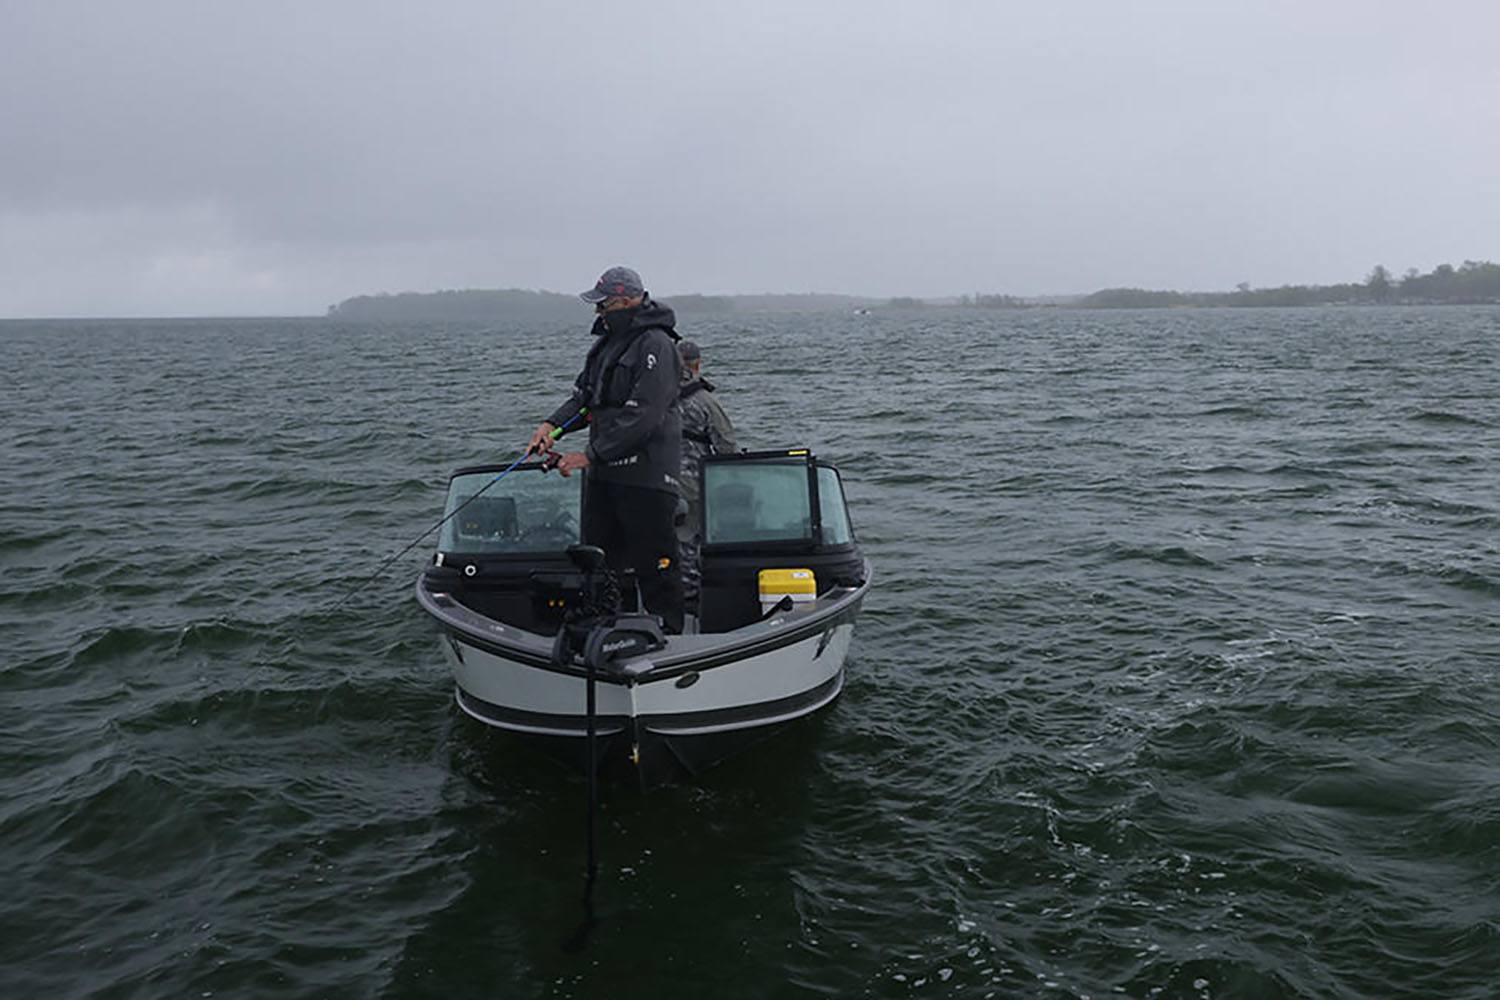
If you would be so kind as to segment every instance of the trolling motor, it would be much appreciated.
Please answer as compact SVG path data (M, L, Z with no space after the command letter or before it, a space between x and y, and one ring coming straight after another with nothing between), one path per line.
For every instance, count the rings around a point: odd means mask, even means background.
M571 665L581 658L586 669L586 705L587 863L585 893L585 920L569 941L570 950L581 948L593 923L592 892L597 876L596 827L597 791L596 682L601 670L632 679L649 669L651 665L624 662L666 646L666 639L656 617L642 613L622 614L620 589L615 574L607 568L605 552L597 546L574 544L565 551L583 577L583 601L569 610L553 644L552 662L558 666Z
M643 612L624 613L621 589L616 574L607 567L605 553L597 546L576 544L568 547L566 553L582 576L582 600L568 611L554 641L551 660L558 666L570 665L582 660L585 666L629 677L638 676L650 667L646 665L628 665L620 663L666 646L666 638L657 617Z

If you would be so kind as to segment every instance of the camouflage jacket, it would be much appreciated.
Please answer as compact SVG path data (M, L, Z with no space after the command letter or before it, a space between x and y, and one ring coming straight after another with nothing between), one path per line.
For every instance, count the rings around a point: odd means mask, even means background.
M681 483L683 496L691 503L696 504L701 494L701 476L702 460L705 455L733 453L737 450L733 425L714 394L714 386L702 377L695 378L685 375L679 393L682 427Z

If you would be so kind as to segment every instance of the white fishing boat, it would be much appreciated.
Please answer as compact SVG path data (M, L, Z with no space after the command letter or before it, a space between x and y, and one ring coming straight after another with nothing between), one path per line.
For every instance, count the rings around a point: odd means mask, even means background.
M450 479L444 523L434 561L416 581L416 600L444 629L443 649L454 673L458 706L482 723L535 738L585 767L630 769L648 786L705 769L745 745L832 703L844 686L844 664L872 571L857 544L838 471L805 449L708 457L704 462L701 517L702 579L699 608L682 635L663 635L658 619L642 611L631 575L610 573L601 550L580 544L582 476L562 477L536 461L505 471L491 465L459 469Z

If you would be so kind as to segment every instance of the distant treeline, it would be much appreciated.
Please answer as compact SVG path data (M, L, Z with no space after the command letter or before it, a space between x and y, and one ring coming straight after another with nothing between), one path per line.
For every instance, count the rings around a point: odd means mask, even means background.
M518 289L479 290L479 289L354 296L328 308L328 317L349 320L487 320L501 317L534 320L578 321L589 317L589 308L574 295ZM737 311L814 311L847 310L876 304L877 300L849 296L826 294L747 295L717 296L690 294L662 298L677 312L688 315L728 314Z
M1241 283L1233 292L1184 292L1123 288L1104 289L1079 299L1080 306L1095 308L1151 308L1189 306L1231 307L1335 305L1342 304L1467 304L1500 303L1500 265L1485 261L1466 261L1457 267L1444 263L1425 275L1411 268L1399 280L1383 266L1377 264L1363 282L1320 286L1287 286L1259 289Z
M976 294L972 296L967 295L961 296L958 304L962 306L973 306L983 308L990 308L1007 309L1032 307L1038 303L1033 300L1029 300L1016 296L1001 294Z
M352 320L449 320L490 319L501 315L529 320L576 318L585 307L576 297L553 292L516 289L469 290L446 290L428 293L411 292L357 296L329 307L328 315L334 318Z
M866 311L873 307L902 310L935 307L1019 309L1064 305L1091 308L1233 307L1369 304L1500 304L1500 265L1486 261L1466 261L1457 267L1443 263L1424 275L1413 268L1397 279L1383 265L1376 265L1363 282L1320 286L1296 285L1257 289L1244 282L1229 292L1186 292L1115 287L1079 297L1032 298L1003 294L977 294L934 300L899 297L881 300L837 294L667 295L662 300L683 315L719 315L740 312L797 312ZM329 317L353 320L487 320L500 317L577 323L589 313L575 295L518 289L479 290L473 289L356 296L329 307Z

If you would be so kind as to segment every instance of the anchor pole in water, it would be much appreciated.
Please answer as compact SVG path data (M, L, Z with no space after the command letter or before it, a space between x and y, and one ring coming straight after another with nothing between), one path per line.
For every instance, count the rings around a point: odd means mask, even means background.
M565 953L575 954L583 950L597 921L594 908L593 894L598 872L596 842L597 781L596 732L596 669L593 656L586 659L586 738L587 770L586 774L587 796L586 834L587 852L586 875L583 897L584 915L580 923L563 943Z
M584 899L592 920L592 895L597 876L596 825L597 801L597 743L596 720L596 667L593 657L587 657L586 697L587 809L587 866Z
M583 571L585 592L583 604L573 612L583 621L591 621L592 625L583 644L586 695L585 716L586 789L587 793L586 820L586 868L583 898L585 918L564 943L564 951L576 953L585 947L596 920L593 898L598 872L597 847L598 777L597 722L597 681L598 661L605 655L601 639L609 631L600 616L602 612L598 573L605 572L606 590L612 589L602 550L587 544L569 548L569 555ZM558 651L572 649L566 621L559 635ZM609 611L616 610L607 596L602 601L611 605Z

